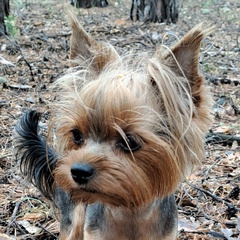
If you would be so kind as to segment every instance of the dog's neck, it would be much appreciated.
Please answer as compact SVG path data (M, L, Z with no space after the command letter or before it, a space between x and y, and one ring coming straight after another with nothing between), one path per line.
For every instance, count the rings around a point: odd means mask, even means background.
M111 240L115 239L128 240L145 240L147 239L152 240L159 239L159 236L166 236L160 239L173 239L176 234L177 212L174 199L174 195L161 200L157 199L147 206L143 208L136 209L116 208L97 203L88 205L86 210L85 233L90 235L88 236L94 236L93 232L95 233L99 240Z

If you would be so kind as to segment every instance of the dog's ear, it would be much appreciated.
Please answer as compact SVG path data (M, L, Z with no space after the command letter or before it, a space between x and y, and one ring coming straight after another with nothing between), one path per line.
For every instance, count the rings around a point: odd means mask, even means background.
M20 169L24 176L39 189L44 196L50 200L54 201L55 190L53 171L55 169L57 160L57 155L55 151L47 145L46 140L39 135L38 131L38 127L40 119L40 114L34 110L32 110L24 114L19 123L16 127L16 134L15 142L16 154L20 161Z
M83 28L78 21L76 15L71 11L69 11L68 16L70 24L72 31L72 35L70 41L70 59L72 60L77 59L81 59L85 61L90 61L92 70L96 71L98 74L108 63L112 63L120 58L118 54L114 48L110 45L106 43L100 42L95 41Z
M169 50L164 53L163 54L157 51L156 55L159 60L165 65L171 69L177 76L182 76L186 77L189 83L191 95L194 103L197 107L201 101L200 97L204 80L199 71L199 53L202 40L213 31L214 28L206 26L204 23L200 23L187 33L177 44L172 47L170 51Z

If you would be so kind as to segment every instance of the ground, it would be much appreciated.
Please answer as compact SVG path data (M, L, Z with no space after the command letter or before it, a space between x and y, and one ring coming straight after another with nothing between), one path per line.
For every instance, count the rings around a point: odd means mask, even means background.
M202 72L206 79L206 84L210 86L214 99L214 104L212 109L215 121L206 138L206 157L203 161L202 167L197 169L185 182L180 185L176 195L179 213L179 239L240 239L240 139L240 48L239 43L240 5L238 0L198 0L194 1L188 0L182 1L178 24L167 25L163 23L134 23L129 20L130 0L116 1L112 0L107 8L94 8L77 10L79 20L84 26L96 39L106 40L116 47L120 52L134 51L139 52L152 51L160 44L170 45L185 34L189 29L199 22L206 21L216 26L215 32L204 41L201 50L200 60ZM14 154L14 127L24 112L30 109L36 109L44 114L41 123L43 128L47 126L49 114L49 106L54 98L54 94L51 90L52 83L69 67L69 44L70 30L64 15L64 6L62 1L35 1L13 0L11 8L12 16L8 17L7 25L9 32L9 36L0 38L0 239L7 239L7 235L14 239L57 239L59 231L59 225L48 202L43 198L35 188L24 181L19 171L19 166Z

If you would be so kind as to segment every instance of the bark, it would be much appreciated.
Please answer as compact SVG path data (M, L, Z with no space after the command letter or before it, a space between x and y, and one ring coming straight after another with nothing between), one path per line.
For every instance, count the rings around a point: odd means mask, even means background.
M132 4L131 8L130 15L131 20L135 21L154 22L162 22L166 21L168 24L172 23L176 23L178 19L179 5L179 0L132 0Z
M71 3L72 5L77 7L78 8L89 8L94 6L99 7L106 7L108 4L107 0L71 0Z
M10 9L9 0L0 0L0 35L5 34L6 34L6 28L4 24L4 18L8 16L10 12Z

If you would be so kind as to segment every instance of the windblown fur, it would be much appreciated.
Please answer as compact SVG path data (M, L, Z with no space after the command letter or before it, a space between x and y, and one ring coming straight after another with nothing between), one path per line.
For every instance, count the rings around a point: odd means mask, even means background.
M203 137L213 121L210 113L211 99L209 90L204 83L204 79L200 73L198 61L201 42L213 29L200 23L171 49L161 46L152 57L138 59L139 64L132 64L131 56L120 57L112 46L96 41L86 33L74 15L70 14L69 19L73 32L70 43L70 56L74 66L71 71L57 81L55 86L59 93L58 99L54 104L50 129L56 141L48 143L53 147L48 147L38 133L39 114L34 111L28 112L22 119L16 130L19 136L17 146L21 162L21 170L48 199L57 199L61 217L61 239L75 240L80 239L126 239L137 240L154 239L171 240L176 238L177 214L173 194L179 183L204 157Z

